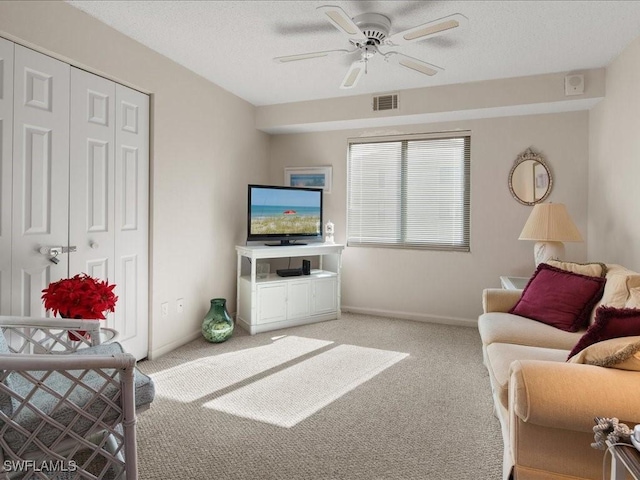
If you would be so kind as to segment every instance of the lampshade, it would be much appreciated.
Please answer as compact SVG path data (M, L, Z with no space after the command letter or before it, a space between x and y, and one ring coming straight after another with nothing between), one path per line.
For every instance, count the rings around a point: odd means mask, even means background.
M519 237L520 240L546 241L549 242L579 242L583 241L581 234L571 219L564 204L556 203L540 203L535 205Z

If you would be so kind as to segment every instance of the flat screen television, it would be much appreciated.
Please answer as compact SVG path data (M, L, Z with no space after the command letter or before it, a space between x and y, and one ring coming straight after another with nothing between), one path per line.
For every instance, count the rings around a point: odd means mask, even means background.
M247 222L248 228L247 241L270 241L278 243L266 243L271 246L301 244L301 240L322 241L323 203L323 190L315 188L292 187L261 185L248 185L248 211Z

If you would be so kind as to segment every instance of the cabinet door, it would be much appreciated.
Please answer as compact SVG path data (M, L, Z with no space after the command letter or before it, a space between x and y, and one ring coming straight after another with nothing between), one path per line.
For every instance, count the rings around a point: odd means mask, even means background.
M287 310L287 284L284 282L261 285L257 285L257 318L256 323L261 324L286 320Z
M302 280L298 281L292 281L288 284L287 307L287 319L301 318L309 316L310 312L310 284L309 280Z
M335 277L328 278L316 279L313 283L312 314L330 313L337 310L337 282Z

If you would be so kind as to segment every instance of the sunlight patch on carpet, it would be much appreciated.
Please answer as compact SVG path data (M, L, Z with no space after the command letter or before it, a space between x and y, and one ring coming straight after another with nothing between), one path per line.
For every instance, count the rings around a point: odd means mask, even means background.
M350 345L340 345L325 352L208 402L203 406L234 415L283 427L290 428L406 357L407 353L396 352Z
M152 375L156 385L156 394L162 397L182 402L190 402L209 395L268 370L333 343L333 342L293 336L286 336L275 341L271 344L203 358L174 367Z

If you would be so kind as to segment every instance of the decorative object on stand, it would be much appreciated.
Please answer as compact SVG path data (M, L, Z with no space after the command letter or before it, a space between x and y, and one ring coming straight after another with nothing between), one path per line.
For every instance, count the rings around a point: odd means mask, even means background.
M270 264L266 262L261 262L256 264L257 279L267 279L270 273Z
M534 205L542 202L548 197L551 192L553 180L549 166L541 154L534 152L530 147L516 158L509 174L508 181L509 190L514 198L519 202L525 205Z
M594 436L594 441L591 445L592 448L603 450L607 450L606 441L608 440L613 443L628 442L633 431L626 424L619 422L619 419L614 417L613 418L595 417L596 424L593 428Z
M325 228L325 243L330 244L335 244L334 237L334 225L330 220L326 223Z
M46 310L63 318L78 319L105 319L105 312L114 312L118 298L114 293L115 284L109 285L107 281L98 280L84 273L50 283L48 287L42 291L42 299ZM69 339L76 341L80 339L74 332L69 332ZM85 335L87 332L77 331L78 335Z
M202 334L207 341L214 343L220 343L225 341L231 337L234 329L234 323L226 308L226 299L222 298L215 298L210 301L211 305L209 311L205 316L202 325Z
M518 240L532 240L537 242L534 247L535 266L550 259L557 259L564 260L565 252L563 242L583 242L581 234L569 215L564 204L556 203L541 203L535 205L520 235Z

